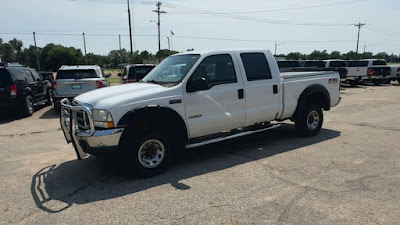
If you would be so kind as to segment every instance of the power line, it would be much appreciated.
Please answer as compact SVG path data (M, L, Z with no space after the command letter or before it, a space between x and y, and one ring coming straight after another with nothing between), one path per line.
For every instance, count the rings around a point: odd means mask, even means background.
M257 13L275 12L282 11L287 11L300 9L304 9L315 8L331 6L349 4L353 4L355 3L368 1L370 0L358 0L354 1L349 1L341 2L326 4L322 4L306 6L295 7L287 8L274 9L264 10L256 10L236 11L224 11L224 13L238 14ZM192 13L188 12L176 12L179 14L210 14L208 13L204 13L196 12Z
M178 7L183 8L190 11L203 13L215 16L220 16L233 19L249 21L256 22L264 23L279 24L289 25L310 26L349 26L353 24L349 23L347 24L321 23L300 23L282 20L269 20L265 19L246 16L239 15L235 14L221 12L213 11L198 9L186 6L169 3L164 3L167 7L170 7L174 8Z

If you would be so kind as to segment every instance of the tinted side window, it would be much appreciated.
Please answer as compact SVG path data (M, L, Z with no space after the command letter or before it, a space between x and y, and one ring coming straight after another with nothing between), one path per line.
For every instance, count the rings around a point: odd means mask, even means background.
M236 83L237 79L236 74L231 56L228 54L223 54L221 55L216 55L207 57L202 61L193 74L190 79L199 78L205 78L208 83L210 87L220 84L231 83Z
M269 65L265 56L263 53L242 53L240 55L244 65L247 78L248 81L261 80L268 79L272 79L272 77Z
M383 65L381 66L387 65L386 61L380 60L376 61L373 61L373 65Z
M41 76L34 70L30 70L30 71L32 75L35 80L35 81L39 82L43 80Z
M26 69L22 71L22 73L24 76L24 80L28 82L30 84L36 83L35 82L33 76L29 70L27 69Z

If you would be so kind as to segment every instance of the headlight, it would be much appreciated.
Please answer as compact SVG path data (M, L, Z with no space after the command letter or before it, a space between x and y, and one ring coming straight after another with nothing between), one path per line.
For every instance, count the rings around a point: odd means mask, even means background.
M106 110L101 110L95 109L91 112L93 112L93 118L95 127L106 128L113 128L114 126L114 125L111 114Z

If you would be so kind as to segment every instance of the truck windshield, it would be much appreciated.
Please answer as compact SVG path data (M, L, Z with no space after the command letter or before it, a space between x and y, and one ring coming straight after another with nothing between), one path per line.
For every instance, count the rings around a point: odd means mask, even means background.
M151 71L148 75L144 77L143 82L153 82L161 84L175 84L180 82L186 75L200 57L200 55L196 54L190 54L186 55L171 56L167 58Z
M95 71L96 70L90 69L88 70L59 70L56 77L57 80L62 79L75 79L92 78L97 78L99 77Z

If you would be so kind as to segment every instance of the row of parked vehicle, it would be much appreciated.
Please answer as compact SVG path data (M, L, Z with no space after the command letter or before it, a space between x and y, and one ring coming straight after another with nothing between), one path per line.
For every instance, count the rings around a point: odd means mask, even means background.
M58 112L60 109L60 101L65 98L72 99L80 94L96 89L111 86L107 79L110 75L106 75L100 66L94 65L90 66L84 65L62 66L54 77L53 72L38 72L32 68L26 67L16 63L0 63L0 111L9 111L20 113L26 116L31 116L34 112L36 106L42 104L50 105L54 102L54 107ZM123 77L123 83L130 83L139 81L156 66L154 65L126 65L123 74L118 75Z
M284 60L278 61L278 65L281 72L318 71L335 71L339 72L342 82L347 83L353 86L359 84L366 82L371 82L377 85L381 83L388 84L392 81L398 81L400 84L400 66L389 66L385 60L381 59L347 60L349 61L334 59L330 60L303 60L299 61L291 60Z

